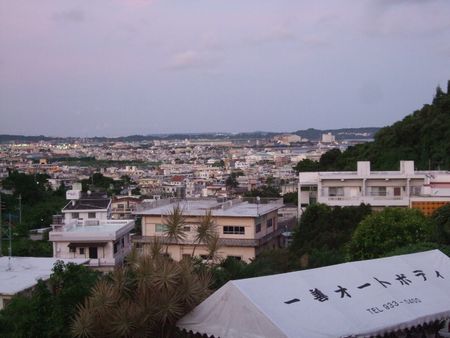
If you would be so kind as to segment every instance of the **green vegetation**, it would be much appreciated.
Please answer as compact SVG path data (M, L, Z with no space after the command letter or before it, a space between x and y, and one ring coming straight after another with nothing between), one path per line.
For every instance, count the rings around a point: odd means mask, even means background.
M293 204L298 205L298 192L291 192L283 195L283 203L286 204Z
M72 334L76 337L174 337L177 330L175 324L182 316L191 310L209 295L210 278L208 274L194 272L194 266L189 259L176 262L159 254L153 255L131 255L125 268L116 270L108 276L99 280L93 288L91 294L82 304L78 306L77 313L72 324Z
M432 216L432 220L434 225L433 232L433 240L438 243L446 245L450 245L450 203L440 208L435 211Z
M228 178L226 179L225 184L228 189L234 189L238 187L237 177L242 176L244 175L242 171L235 171L237 172L232 172Z
M259 197L266 198L275 197L279 198L280 196L280 189L277 187L270 185L264 185L260 187L260 188L252 190L248 192L244 193L244 197Z
M19 295L15 296L4 310L0 311L0 337L71 337L68 328L75 314L76 305L83 301L86 296L90 293L91 288L99 277L99 273L93 271L86 267L73 264L72 263L66 264L59 262L54 265L52 274L47 282L39 281L37 285L30 295Z
M445 94L439 86L437 89L432 104L427 104L421 109L406 117L401 121L397 122L391 126L380 129L375 135L374 141L350 147L342 153L338 150L332 150L323 155L324 160L319 163L319 170L355 170L357 160L371 160L372 168L378 170L398 170L399 160L414 160L417 169L450 169L450 121L450 80Z
M8 177L2 181L3 188L12 191L12 195L4 194L0 195L5 208L2 211L2 225L3 230L2 237L2 253L7 255L8 249L8 243L6 239L8 235L7 226L11 218L12 236L12 253L16 256L42 256L46 257L52 255L52 245L47 241L33 241L28 238L29 230L38 228L47 227L51 224L53 215L59 212L66 203L65 194L65 188L63 184L55 191L51 190L48 180L49 176L43 174L29 175L15 171L11 171Z
M295 265L288 250L286 249L274 249L276 250L266 251L262 253L250 263L235 259L230 257L224 260L217 265L213 266L211 270L213 278L213 288L216 289L220 287L230 280L255 277L287 272L294 270L298 270L300 267Z
M337 207L333 208L322 204L316 204L308 207L302 215L300 220L299 227L294 231L293 242L290 247L291 259L295 261L303 268L310 268L342 263L348 261L376 258L417 252L434 249L438 249L450 255L450 239L449 235L450 215L450 204L437 209L431 217L424 216L419 210L403 208L386 208L378 212L371 212L370 207L365 205L357 207Z
M337 207L333 208L323 204L315 204L308 207L302 215L300 221L298 228L294 231L293 237L293 241L290 248L292 254L302 260L302 265L309 268L340 263L345 260L346 247L359 223L367 216L371 214L371 207L363 204L357 207Z
M312 172L319 171L319 163L310 159L304 159L300 161L299 161L295 167L292 168L298 173L299 172Z
M357 260L381 257L387 253L401 247L425 242L431 240L432 228L432 222L418 210L403 208L386 208L379 212L374 213L366 218L358 225L353 234L348 246L348 258L351 260Z

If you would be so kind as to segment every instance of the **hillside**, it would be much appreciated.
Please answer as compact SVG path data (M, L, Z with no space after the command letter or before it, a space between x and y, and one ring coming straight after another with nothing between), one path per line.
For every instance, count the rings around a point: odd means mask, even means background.
M375 135L374 141L351 147L341 154L335 152L327 155L328 162L333 157L326 170L355 170L357 160L371 160L372 168L378 170L398 170L400 160L414 160L417 169L435 169L450 170L450 82L449 80L446 94L439 86L436 90L436 94L431 104L427 104L421 109L388 127L381 128Z
M89 142L137 142L159 140L182 140L186 139L195 140L207 139L214 140L237 140L260 139L269 139L277 135L286 134L283 132L270 132L256 131L254 132L228 133L184 133L164 134L142 135L134 135L118 137L92 137L88 138L72 137L55 137L41 136L9 135L0 135L0 143L10 143L47 141L54 142L64 143L76 141ZM350 139L372 139L374 134L379 128L347 128L343 129L335 129L323 130L315 129L299 130L294 133L310 140L320 140L322 134L330 132L335 135L337 140Z

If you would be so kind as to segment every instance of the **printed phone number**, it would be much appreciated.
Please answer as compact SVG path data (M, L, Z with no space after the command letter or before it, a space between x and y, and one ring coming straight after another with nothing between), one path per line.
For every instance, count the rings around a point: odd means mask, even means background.
M421 299L417 298L408 298L410 299L405 299L401 301L396 301L394 300L381 305L381 306L372 307L365 310L372 314L372 315L381 313L385 311L388 311L397 307L401 305L402 304L414 304L421 303Z

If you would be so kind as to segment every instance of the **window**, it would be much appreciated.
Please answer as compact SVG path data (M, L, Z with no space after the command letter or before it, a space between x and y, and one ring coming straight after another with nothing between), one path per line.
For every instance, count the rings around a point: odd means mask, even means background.
M241 226L224 226L223 229L223 234L237 234L241 235L245 234L245 227Z
M82 255L86 254L85 253L85 248L79 248L79 253Z
M191 228L190 226L184 226L183 229L183 231L188 232L190 232Z
M77 212L72 212L71 215L72 219L79 219L79 213Z
M167 230L167 226L164 224L156 224L155 227L155 232L165 232Z
M372 187L371 190L371 196L386 196L386 187Z
M227 258L234 259L239 261L243 259L242 258L241 256L227 256Z
M124 204L118 204L117 207L119 209L124 209Z
M124 247L125 245L125 241L124 237L122 237L121 242L121 246Z
M76 248L74 247L69 247L69 252L74 253L76 252Z
M268 219L267 222L267 228L271 228L273 225L273 219L271 218L272 219Z
M343 187L329 187L329 196L331 197L344 196L344 191Z
M96 213L94 212L89 212L88 214L88 218L92 219L93 217L95 220L96 216Z
M114 254L118 252L118 244L120 243L117 242L113 244L115 245L114 246L113 250Z
M256 233L257 233L261 231L261 224L256 224Z

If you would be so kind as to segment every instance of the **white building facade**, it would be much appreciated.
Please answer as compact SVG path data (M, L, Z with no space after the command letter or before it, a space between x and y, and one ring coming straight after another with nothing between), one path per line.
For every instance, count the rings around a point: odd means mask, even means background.
M89 266L98 270L107 271L111 270L116 266L122 264L125 257L131 250L130 234L134 227L134 220L74 220L67 222L60 222L54 219L53 229L49 234L49 239L53 244L53 257L58 258L69 259L78 258L89 259Z
M416 207L427 213L442 205L450 202L450 171L414 171L414 161L400 161L400 171L371 171L369 161L358 161L357 166L357 171L327 172L299 172L299 183L298 196L300 213L308 205L316 202L334 206L356 206L362 203L369 204L374 208L395 207Z

